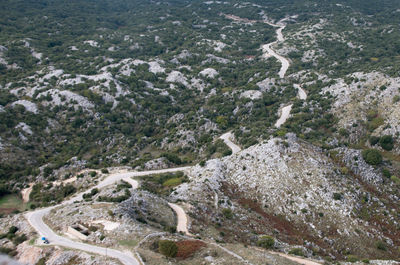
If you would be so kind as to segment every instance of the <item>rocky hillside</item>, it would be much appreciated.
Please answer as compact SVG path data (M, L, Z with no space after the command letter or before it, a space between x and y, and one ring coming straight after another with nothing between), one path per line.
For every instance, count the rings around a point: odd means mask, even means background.
M253 236L264 234L275 236L283 243L297 244L305 246L310 254L342 258L347 255L352 254L362 257L386 257L390 255L397 256L397 247L399 243L397 206L392 203L400 198L382 185L370 186L382 179L380 172L373 171L369 165L364 162L355 167L342 166L351 150L345 149L340 151L346 154L343 159L338 156L334 158L329 154L289 134L285 139L273 138L261 144L253 146L227 158L208 161L204 167L196 166L189 174L190 182L181 185L171 194L173 198L187 201L194 206L191 210L193 218L193 230L204 236L215 236L221 240L251 242ZM387 245L388 251L380 251L376 247L379 241ZM369 169L374 179L369 181L364 177ZM217 235L213 234L212 229L219 231ZM352 156L362 157L353 152Z

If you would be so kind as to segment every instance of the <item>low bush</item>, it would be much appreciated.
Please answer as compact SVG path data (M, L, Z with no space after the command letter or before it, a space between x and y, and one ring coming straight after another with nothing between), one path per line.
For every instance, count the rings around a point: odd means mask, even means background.
M173 153L166 153L166 152L161 154L161 157L165 157L166 159L175 164L178 165L182 164L182 162L181 158L177 155Z
M383 176L387 178L390 178L391 177L391 173L387 168L383 168L382 171Z
M395 184L400 184L400 178L396 176L391 176L390 180L391 179L394 183L395 181Z
M294 248L290 250L289 253L289 254L294 255L300 256L304 256L304 253L302 248Z
M342 194L338 193L333 193L333 199L336 200L341 200L342 198Z
M346 259L347 261L352 263L355 262L359 261L359 258L356 256L352 255L348 255Z
M165 181L162 185L165 187L171 187L176 186L182 183L182 179L180 178L171 178L173 179L169 179Z
M381 241L379 241L375 243L376 248L380 250L385 251L387 250L387 247L385 243Z
M377 144L379 142L380 138L376 136L370 136L369 139L369 141L372 146Z
M173 241L169 240L159 240L158 243L158 248L159 252L167 257L174 257L176 256L178 252L178 248L177 244Z
M266 235L264 235L260 237L257 242L257 245L266 249L269 249L274 247L275 243L275 241L273 237Z
M394 145L394 141L391 135L385 135L381 137L379 141L379 145L385 150L387 151L391 151L392 150Z
M225 218L230 219L234 218L233 217L233 213L232 210L228 208L224 208L223 210L222 208L222 214L223 214Z
M362 151L362 156L366 163L367 163L371 165L379 165L382 161L382 156L378 150L374 149L366 149Z

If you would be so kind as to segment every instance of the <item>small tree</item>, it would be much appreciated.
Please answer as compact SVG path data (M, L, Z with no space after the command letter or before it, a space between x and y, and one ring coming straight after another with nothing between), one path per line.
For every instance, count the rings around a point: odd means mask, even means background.
M266 249L269 249L274 247L275 243L275 241L273 237L266 235L262 235L257 242L257 245Z
M372 146L377 144L379 142L380 138L376 136L370 136L369 139L369 141Z
M362 156L363 158L368 164L373 165L379 165L382 161L382 156L378 150L374 149L367 149L362 151Z
M158 243L158 249L160 253L168 257L175 257L178 251L178 247L174 241L168 240L159 240Z
M233 217L233 213L231 209L229 208L224 208L222 211L222 212L225 217L225 218L230 219L234 218Z
M391 151L393 148L394 143L393 139L391 135L385 135L380 138L379 143L382 148L387 151Z

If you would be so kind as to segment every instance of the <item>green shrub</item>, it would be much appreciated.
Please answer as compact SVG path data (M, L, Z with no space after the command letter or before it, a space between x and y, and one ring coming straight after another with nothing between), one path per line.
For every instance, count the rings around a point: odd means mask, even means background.
M167 180L163 183L164 188L165 187L171 187L176 186L182 183L182 179L180 178L172 178Z
M45 265L46 263L46 258L44 257L40 259L35 265Z
M342 198L342 194L338 193L333 193L333 199L336 200L341 200Z
M95 177L97 174L97 172L95 171L91 171L90 174L91 177Z
M290 250L289 253L289 254L299 256L304 256L304 253L302 248L294 248Z
M384 124L384 119L380 117L377 117L373 119L368 123L367 127L368 126L369 131L373 131L379 127Z
M275 243L275 241L273 237L266 235L262 235L257 242L257 245L266 249L269 249L274 247Z
M382 148L387 151L391 151L393 148L394 143L393 139L391 135L385 135L380 138L379 143Z
M366 149L362 151L362 156L363 158L368 164L373 165L379 165L382 161L382 156L378 150L374 149Z
M383 168L382 171L383 176L387 178L390 178L391 177L391 173L390 172L387 168Z
M234 218L233 217L233 213L231 209L229 208L224 208L222 211L223 214L225 218L230 219Z
M178 247L174 241L168 240L159 240L158 243L158 248L159 252L167 257L175 257L178 251Z
M385 251L387 250L387 247L385 243L381 241L379 241L375 243L376 248L380 250Z
M201 160L203 161L200 161L199 165L202 167L204 167L206 165L206 161L205 160Z
M22 236L18 236L13 239L13 243L16 245L18 245L27 240L27 236L24 234L20 235Z
M370 136L369 139L369 141L372 146L377 144L379 142L380 138L376 136Z
M19 230L18 227L14 226L11 226L9 229L8 233L10 234L14 234Z
M182 164L182 162L181 158L177 155L173 153L166 153L166 152L161 154L161 157L165 157L166 159L175 164L178 165Z
M356 256L352 255L348 255L346 259L347 261L352 263L355 262L359 261L359 258Z
M391 178L390 179L397 184L400 184L400 178L396 176L391 176Z
M100 171L104 174L108 174L109 173L108 169L105 169L105 168Z
M346 137L350 134L349 133L345 128L340 128L339 130L339 134L342 136Z

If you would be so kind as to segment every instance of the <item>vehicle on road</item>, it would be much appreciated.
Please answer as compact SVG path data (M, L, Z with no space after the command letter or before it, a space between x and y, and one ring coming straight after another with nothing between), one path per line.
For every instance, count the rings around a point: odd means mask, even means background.
M49 244L50 243L48 239L44 237L42 237L42 240L44 244Z

